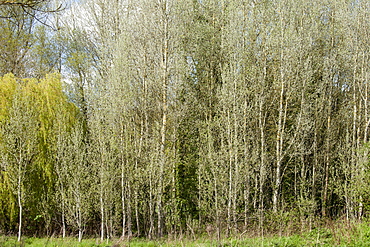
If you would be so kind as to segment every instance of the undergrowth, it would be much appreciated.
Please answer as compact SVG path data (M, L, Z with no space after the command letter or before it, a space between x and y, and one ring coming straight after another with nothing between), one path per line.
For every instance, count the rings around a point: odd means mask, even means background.
M306 232L299 234L295 234L287 236L277 235L267 235L263 237L239 236L217 240L211 236L194 239L185 238L172 240L164 238L160 240L132 239L124 241L116 240L101 243L99 239L85 239L80 243L74 238L30 238L24 237L21 242L17 242L16 237L12 236L0 236L0 247L24 247L28 246L33 247L102 247L110 246L121 247L131 246L129 247L166 247L175 246L198 247L204 247L213 246L217 247L258 246L266 247L271 246L277 247L312 246L357 246L361 247L370 246L370 222L365 222L354 224L346 222L327 222L321 226Z

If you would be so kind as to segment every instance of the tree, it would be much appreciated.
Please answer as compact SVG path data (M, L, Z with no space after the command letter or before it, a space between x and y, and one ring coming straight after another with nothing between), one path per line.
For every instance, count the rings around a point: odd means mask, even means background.
M1 8L0 13L1 32L0 39L1 48L0 65L0 75L4 75L7 73L11 73L21 77L26 77L36 70L32 67L34 64L30 56L32 57L32 49L33 45L38 38L36 33L34 34L36 24L39 22L45 27L50 28L49 22L48 18L53 14L62 10L61 6L54 8L51 1L38 1L0 1ZM48 64L49 68L52 68L56 65ZM47 46L42 49L46 50ZM49 54L50 56L50 50L48 50Z
M55 6L51 0L1 0L0 2L0 6L12 8L21 8L23 13L34 18L38 21L44 24L47 24L44 22L42 22L42 18L37 14L42 14L56 12L62 10L62 5L60 5L56 7ZM1 18L7 18L10 16L3 13L0 17Z
M28 177L27 175L33 168L34 161L38 153L37 148L37 121L35 107L33 107L34 100L32 98L32 87L34 86L34 82L26 80L18 84L14 77L4 83L11 83L15 84L15 89L7 119L2 123L1 130L3 158L4 167L6 174L9 178L12 190L17 199L19 219L18 224L18 241L20 241L22 234L23 212L23 207L29 195L30 188L28 186Z
M1 2L0 0L0 5L14 5L26 7L34 7L40 4L45 2L45 0L28 0L24 1L8 0L2 0Z
M61 172L62 178L66 186L65 188L66 198L66 219L69 224L74 227L74 229L78 231L78 241L81 242L87 223L89 220L91 209L93 203L94 197L92 197L93 189L92 185L94 185L93 180L93 175L90 170L86 157L86 144L84 140L83 126L81 122L73 128L68 139L67 151L64 158L69 163L63 163L67 166L66 173Z
M40 81L34 80L24 80L18 79L11 75L6 75L1 82L1 89L4 94L1 101L3 109L1 123L2 134L1 137L2 154L5 173L1 174L4 178L3 185L13 189L8 192L13 192L18 198L19 217L23 219L23 208L27 208L25 215L27 219L31 218L36 220L26 222L26 228L31 229L37 228L40 231L44 231L43 226L48 234L54 217L55 201L54 195L55 183L54 162L56 139L56 129L53 129L58 123L65 126L69 126L73 115L76 114L75 109L72 104L68 102L66 97L62 90L60 79L59 75L50 75ZM60 120L58 113L64 110L64 116L69 116ZM24 225L20 218L20 225ZM10 214L6 217L13 217ZM1 197L1 201L6 200ZM13 203L9 201L10 205Z

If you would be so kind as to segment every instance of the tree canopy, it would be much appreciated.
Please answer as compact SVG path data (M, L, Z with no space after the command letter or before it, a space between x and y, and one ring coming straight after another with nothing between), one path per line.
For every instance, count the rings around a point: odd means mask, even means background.
M267 233L291 233L313 229L329 219L344 219L348 222L366 219L369 213L369 129L370 123L369 52L370 28L369 3L365 1L271 0L265 1L217 0L115 0L75 1L70 8L54 13L51 20L59 28L37 25L37 16L25 13L23 7L36 12L46 1L0 1L0 12L5 18L0 18L0 165L0 233L13 233L33 235L77 235L80 241L85 234L100 236L101 240L118 236L123 238L208 235L215 238L235 235L240 236L249 231L261 236Z

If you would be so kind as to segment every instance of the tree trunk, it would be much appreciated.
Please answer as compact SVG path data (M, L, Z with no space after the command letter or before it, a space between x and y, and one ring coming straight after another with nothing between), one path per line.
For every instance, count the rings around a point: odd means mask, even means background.
M275 183L273 187L273 211L276 213L278 209L278 201L279 193L281 182L281 171L283 155L283 141L284 135L283 137L284 131L284 106L284 92L285 90L284 75L282 71L281 76L281 81L282 79L281 85L280 98L279 105L279 109L278 124L277 128L276 147L276 162L275 179Z
M164 20L162 19L164 37L163 38L162 55L162 59L161 63L163 71L162 72L162 120L161 133L160 156L160 160L159 183L159 189L157 207L158 205L158 236L162 238L163 232L163 200L162 195L163 197L164 175L164 170L166 162L166 156L165 152L166 144L167 119L167 98L168 76L168 48L169 50L168 41L168 26L167 5L167 1L161 1L162 6L160 6Z
M101 241L105 240L104 239L104 212L103 197L103 193L101 190L100 195L100 203L101 219Z
M149 239L151 239L153 238L154 230L154 213L153 196L153 187L152 168L149 175L149 219L150 223L148 235Z
M65 208L64 202L63 200L62 205L62 237L64 240L66 232L65 216L65 211L64 206Z
M22 173L21 169L21 165L19 163L18 168L18 186L17 184L18 189L17 193L18 197L19 215L19 219L18 234L18 243L21 239L22 229L22 215L23 211L22 198L22 187L21 183L22 181L21 173ZM20 159L21 161L21 158Z
M79 227L78 234L78 242L81 242L82 240L82 229L83 228Z
M21 199L21 197L20 192L21 194L20 190L18 194L19 211L19 220L18 235L18 243L21 239L22 229L22 215L23 209Z
M124 167L124 163L122 160L121 175L121 197L122 215L122 233L121 235L123 239L125 237L126 229L126 209L125 192L125 184Z

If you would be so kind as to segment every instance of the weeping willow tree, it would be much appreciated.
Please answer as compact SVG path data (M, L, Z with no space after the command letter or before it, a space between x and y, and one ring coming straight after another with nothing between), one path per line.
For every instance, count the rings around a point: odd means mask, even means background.
M2 77L0 83L2 111L0 126L1 132L0 136L2 165L0 187L9 189L0 199L5 206L3 212L5 218L13 219L18 214L18 241L21 237L24 214L26 210L26 218L31 218L36 220L27 223L27 228L34 228L36 224L43 223L45 230L49 232L55 206L54 196L55 186L54 160L56 139L55 123L61 116L57 114L59 108L64 108L69 118L65 118L63 124L68 126L77 113L63 92L60 77L56 75L50 75L40 81L33 79L19 79L10 74Z

